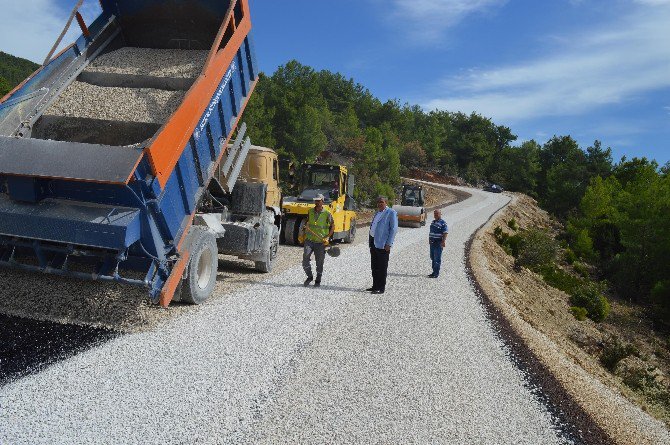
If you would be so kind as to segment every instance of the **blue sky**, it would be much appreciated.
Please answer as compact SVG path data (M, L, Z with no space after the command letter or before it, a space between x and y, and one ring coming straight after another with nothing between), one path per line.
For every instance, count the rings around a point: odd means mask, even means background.
M336 0L251 0L257 55L263 71L271 74L277 66L294 58L317 69L335 70L361 83L382 100L394 98L429 109L470 112L475 111L492 118L497 124L509 126L521 141L533 138L542 144L553 135L570 134L585 148L596 139L613 148L615 160L624 155L653 157L663 165L670 157L670 0ZM11 12L0 19L0 50L37 60L45 55L75 0L32 0L28 2L0 0L0 10ZM86 0L85 16L95 15L96 1Z

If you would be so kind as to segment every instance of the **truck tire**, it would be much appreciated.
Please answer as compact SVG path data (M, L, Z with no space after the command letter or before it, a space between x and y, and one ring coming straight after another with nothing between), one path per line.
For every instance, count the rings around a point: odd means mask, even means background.
M350 223L350 228L346 236L344 237L343 242L347 244L350 244L354 242L356 233L356 220L352 219Z
M196 239L194 240L189 263L187 267L187 278L185 278L182 286L181 301L191 304L202 304L210 297L213 291L216 280L218 265L218 250L214 234L207 230L199 228L194 228L197 232Z
M285 223L284 229L284 233L286 244L291 245L299 245L298 238L302 221L305 219L301 218L296 218L292 217L287 219Z
M255 261L255 269L260 272L264 273L268 273L272 271L277 256L279 241L279 232L274 224L271 229L272 231L272 239L270 243L269 248L264 252L265 256L262 261Z
M280 223L279 227L278 225L279 231L279 238L280 244L287 244L285 233L285 228L287 220L283 217L282 216Z

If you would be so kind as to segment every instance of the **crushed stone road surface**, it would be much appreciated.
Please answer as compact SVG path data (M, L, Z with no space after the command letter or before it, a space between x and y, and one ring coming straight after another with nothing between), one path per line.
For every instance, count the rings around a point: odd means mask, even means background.
M151 331L125 335L0 388L0 443L52 443L55 437L61 443L419 443L546 444L567 443L555 421L531 392L502 342L496 337L464 271L464 245L474 231L509 200L508 196L469 190L473 197L447 208L445 215L451 231L443 260L443 275L435 281L424 277L430 271L426 228L400 230L390 259L388 292L373 296L361 290L370 286L369 255L365 241L346 248L339 258L327 258L323 287L302 288L303 272L299 265L259 282L251 283L230 297L167 321ZM368 237L364 229L357 236Z

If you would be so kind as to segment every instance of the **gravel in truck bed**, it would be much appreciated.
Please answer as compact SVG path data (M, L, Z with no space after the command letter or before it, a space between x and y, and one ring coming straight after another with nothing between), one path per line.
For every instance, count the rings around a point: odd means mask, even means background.
M100 87L82 82L75 81L64 91L58 99L45 113L46 115L63 116L78 118L87 118L114 121L137 122L163 124L181 102L186 94L182 91L171 91L143 88Z
M199 50L184 50L137 48L125 47L118 50L101 55L85 69L89 72L95 72L119 74L150 75L148 76L165 77L196 78L202 69L209 51Z

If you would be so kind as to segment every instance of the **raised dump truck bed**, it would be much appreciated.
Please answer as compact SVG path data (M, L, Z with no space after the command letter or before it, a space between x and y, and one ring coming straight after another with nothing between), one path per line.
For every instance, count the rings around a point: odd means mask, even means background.
M0 266L145 285L151 297L167 306L184 277L195 292L189 268L205 267L202 256L211 237L224 235L221 217L196 216L215 174L224 181L213 188L230 197L250 143L241 130L233 144L231 140L258 78L252 42L248 0L101 0L102 14L87 28L82 26L82 36L0 101ZM200 285L213 287L211 273ZM199 297L190 295L186 299L196 303ZM133 278L140 271L142 279Z

